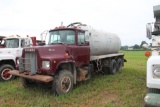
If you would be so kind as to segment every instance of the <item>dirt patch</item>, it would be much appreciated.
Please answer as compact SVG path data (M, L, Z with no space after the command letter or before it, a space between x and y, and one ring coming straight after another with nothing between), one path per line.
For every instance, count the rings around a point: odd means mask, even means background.
M117 95L116 94L112 94L107 92L107 91L103 92L102 92L97 95L92 96L86 100L86 101L81 103L79 106L82 107L90 107L95 106L102 107L108 104L109 103L115 103L116 105L115 101L116 103Z
M2 100L4 99L0 98L0 104L4 101Z

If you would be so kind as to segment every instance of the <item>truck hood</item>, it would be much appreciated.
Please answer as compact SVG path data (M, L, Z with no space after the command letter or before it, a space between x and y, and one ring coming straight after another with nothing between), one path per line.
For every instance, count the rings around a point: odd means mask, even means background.
M0 60L14 60L14 62L16 58L17 57L11 54L0 54Z
M20 54L19 54L22 50L17 49L19 48L14 49L16 48L2 48L4 49L0 49L0 60L5 60L3 59L8 60L6 59L11 59L15 60L17 58L15 57L20 57Z
M4 56L9 55L13 55L17 57L20 57L19 53L21 53L22 49L18 48L1 48L0 51L0 56L2 56L6 55Z
M60 44L56 44L58 45L52 45L40 46L36 46L24 48L24 50L22 51L27 52L34 52L38 53L39 57L44 58L52 58L50 57L55 58L56 56L56 58L60 56L61 54L65 54L66 50L66 45Z

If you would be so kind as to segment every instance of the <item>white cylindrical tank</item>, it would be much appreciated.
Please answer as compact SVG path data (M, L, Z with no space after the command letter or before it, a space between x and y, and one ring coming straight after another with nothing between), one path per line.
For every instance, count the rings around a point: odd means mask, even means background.
M120 38L115 34L111 33L109 33L101 31L96 30L88 26L79 26L79 28L85 30L86 41L89 41L90 44L91 56L102 55L110 54L115 53L116 53L120 50L121 44Z

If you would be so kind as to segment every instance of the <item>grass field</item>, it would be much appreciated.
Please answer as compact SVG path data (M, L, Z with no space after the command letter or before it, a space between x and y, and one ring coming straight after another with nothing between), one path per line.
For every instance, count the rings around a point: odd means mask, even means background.
M145 51L123 51L125 54L125 59L127 59L127 63L126 61L124 68L119 72L118 72L114 75L93 75L90 80L75 85L73 91L67 95L55 96L51 93L50 88L51 87L45 87L45 85L39 85L34 88L26 88L28 89L23 88L20 82L19 78L9 82L0 83L0 107L141 107L144 97L146 93L146 65L147 57L144 56Z

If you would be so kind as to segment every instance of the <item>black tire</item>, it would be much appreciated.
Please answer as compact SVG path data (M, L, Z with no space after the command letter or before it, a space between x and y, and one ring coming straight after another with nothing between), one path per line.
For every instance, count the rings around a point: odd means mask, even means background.
M153 93L160 94L160 89L151 88L147 88L147 93Z
M110 64L109 73L113 75L115 74L117 69L116 68L116 61L113 59L112 59Z
M8 64L3 64L5 65L0 66L0 81L9 81L14 79L16 77L13 75L7 73L11 70L14 70L14 67L13 66Z
M21 78L21 83L24 88L30 88L34 86L35 86L35 82L34 82L31 80L21 77L20 80Z
M116 63L117 67L117 71L120 71L122 68L122 60L119 58Z
M57 95L65 94L70 92L71 90L72 92L73 86L73 76L71 72L67 70L60 70L58 74L55 74L53 83L52 84L52 91Z

